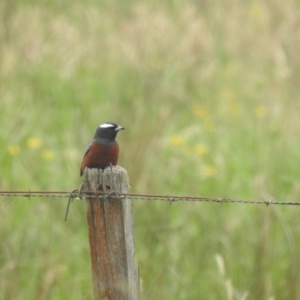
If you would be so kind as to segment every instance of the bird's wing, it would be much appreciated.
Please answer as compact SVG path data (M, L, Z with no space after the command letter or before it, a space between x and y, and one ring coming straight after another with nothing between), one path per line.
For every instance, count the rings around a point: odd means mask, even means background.
M87 155L90 150L92 144L94 140L91 140L88 145L84 154L84 157Z
M88 145L84 154L83 160L86 155L87 155L91 148L91 146L93 142L93 140L91 140ZM82 165L81 164L80 172L80 176L84 175L83 174L84 169L83 171L82 166ZM83 165L83 162L82 163Z

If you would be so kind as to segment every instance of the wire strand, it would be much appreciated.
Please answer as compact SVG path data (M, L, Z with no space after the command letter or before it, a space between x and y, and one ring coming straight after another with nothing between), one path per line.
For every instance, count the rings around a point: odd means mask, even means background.
M137 200L160 201L167 201L171 203L176 201L199 202L213 202L222 204L223 203L230 203L253 204L274 205L293 205L297 206L300 205L300 202L292 201L276 201L263 199L261 200L246 200L242 199L222 198L209 197L185 196L178 196L145 194L119 193L117 194L113 192L91 192L83 191L79 193L77 190L69 192L69 191L29 191L0 191L0 197L24 197L29 198L33 197L48 198L69 198L74 199L79 198L96 198L100 199L107 198L133 199Z

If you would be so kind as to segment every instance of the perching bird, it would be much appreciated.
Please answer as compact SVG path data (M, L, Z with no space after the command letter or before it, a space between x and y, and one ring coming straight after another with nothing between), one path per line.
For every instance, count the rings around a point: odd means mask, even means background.
M105 122L96 129L94 137L90 142L87 148L81 165L80 172L80 176L82 176L85 168L96 168L103 169L111 165L116 165L118 160L119 146L115 139L119 131L126 129L113 122Z

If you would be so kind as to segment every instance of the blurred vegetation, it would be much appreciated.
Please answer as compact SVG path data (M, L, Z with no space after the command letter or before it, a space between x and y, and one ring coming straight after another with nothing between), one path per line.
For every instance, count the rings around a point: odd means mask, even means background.
M118 137L121 150L119 162L129 173L132 192L175 195L187 195L287 201L298 201L300 191L299 175L300 97L299 89L300 75L299 1L292 0L160 1L67 1L3 0L0 4L0 128L1 190L72 190L80 186L79 168L84 150L96 127L105 120L112 120L127 128ZM135 200L134 207L137 261L140 269L142 299L300 299L299 273L300 263L300 238L299 211L296 207L240 205L236 204L146 202ZM79 201L73 203L68 221L63 222L67 199L41 199L1 198L0 203L0 299L92 299L91 275L85 209L85 204Z

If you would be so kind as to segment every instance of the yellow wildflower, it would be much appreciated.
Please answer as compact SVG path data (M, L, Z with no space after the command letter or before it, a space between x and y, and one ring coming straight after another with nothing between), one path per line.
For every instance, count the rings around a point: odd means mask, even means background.
M265 106L263 105L259 105L255 108L254 112L257 118L263 118L265 116L266 112Z
M205 165L202 170L203 170L204 175L208 177L212 177L216 175L217 171L215 167L211 165Z
M52 151L50 150L43 150L41 153L41 158L44 160L48 161L53 159L54 157L54 155Z
M194 150L197 155L203 156L203 155L207 154L208 150L208 149L205 145L199 144L195 146L194 145Z
M261 19L263 16L263 8L262 4L257 1L256 2L252 2L249 6L249 13L258 20L262 20Z
M199 105L195 107L193 111L193 114L197 117L202 118L202 119L208 116L208 112L206 108L203 106L201 105Z
M185 143L184 139L182 137L178 136L174 136L170 138L170 143L171 145L179 147L179 146L183 146Z
M17 145L12 145L8 147L8 151L10 155L15 156L19 155L20 151L20 147Z
M38 149L42 147L43 143L41 139L37 138L33 138L35 137L32 138L28 138L27 141L27 146L30 148L34 149Z

